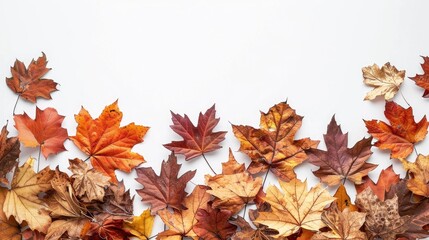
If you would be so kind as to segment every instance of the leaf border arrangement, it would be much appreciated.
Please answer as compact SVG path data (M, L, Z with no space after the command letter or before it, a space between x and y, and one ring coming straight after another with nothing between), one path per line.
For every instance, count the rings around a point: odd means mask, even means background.
M193 124L189 117L172 112L172 130L184 139L163 145L172 152L162 164L159 175L150 167L137 167L145 161L142 155L131 150L142 141L149 127L131 123L121 127L122 114L117 101L105 107L99 117L94 119L84 107L76 116L76 136L70 136L62 124L64 118L53 108L40 109L36 106L35 120L24 114L15 114L16 103L13 112L14 126L19 134L15 137L8 136L7 123L0 132L0 239L101 239L117 240L133 238L171 240L187 238L196 239L264 239L393 239L417 239L429 237L429 156L419 154L414 162L408 159L416 144L426 137L429 125L425 115L419 122L414 119L412 106L405 108L392 101L405 78L405 72L386 62L381 68L376 64L362 68L364 84L375 88L366 94L365 101L384 96L386 122L381 120L363 120L370 135L349 147L347 135L333 117L323 138L326 150L318 148L319 142L308 138L294 139L302 124L302 119L288 103L277 103L266 112L261 112L259 128L232 124L232 130L240 145L239 151L248 156L250 166L238 162L230 149L228 159L222 163L222 173L215 173L205 154L221 148L220 143L225 139L226 131L214 131L220 119L216 117L215 105L199 115L197 126ZM47 67L47 59L45 53L27 66L17 59L5 84L17 95L16 104L21 99L36 104L39 98L51 99L51 93L56 90L57 83L44 77L51 69ZM76 158L68 160L71 176L59 169L39 168L41 155L45 158L65 150L64 143L68 138L88 157L84 160ZM408 174L403 179L390 167L382 171L376 183L367 176L377 165L369 162L373 146L390 152L392 161L399 161ZM188 171L179 176L180 168L176 154L183 155L186 161L203 158L213 172L206 175L204 184L196 185L190 194L184 190L197 171ZM133 197L121 181L116 180L115 170L129 172L135 168L137 173L136 181L144 187L136 191L150 207L137 216L133 215ZM314 174L321 182L309 189L306 182L297 178L294 168L305 161L319 167ZM424 90L423 97L429 98L429 57L423 57L423 74L409 78ZM38 148L39 159L30 158L19 167L20 147ZM346 180L355 185L357 193L356 202L352 202L344 186ZM154 220L157 216L164 222L164 232L152 233ZM271 172L278 180L278 184L266 186L267 175ZM337 187L336 193L332 197L324 186Z

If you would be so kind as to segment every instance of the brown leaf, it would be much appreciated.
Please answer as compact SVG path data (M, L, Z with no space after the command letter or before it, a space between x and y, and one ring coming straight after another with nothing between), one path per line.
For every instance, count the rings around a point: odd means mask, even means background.
M364 178L365 182L363 184L359 185L355 185L355 186L357 193L359 193L363 191L367 188L369 187L378 198L382 201L384 201L385 197L385 193L389 191L390 187L394 185L400 181L400 176L393 171L393 167L392 165L389 167L381 171L380 175L376 184L368 177Z
M393 66L388 62L381 67L381 70L377 64L370 66L362 68L364 83L369 86L373 87L375 88L366 95L365 100L372 100L379 96L384 96L385 100L391 100L395 95L398 91L400 86L404 80L405 74L405 70L399 71Z
M250 220L254 223L252 224L255 225L256 229L252 228L250 224L243 218L240 216L236 217L238 218L230 222L234 224L240 228L232 237L231 239L234 240L269 240L276 239L272 236L278 235L278 231L271 229L264 225L253 222L259 215L258 211L250 209L249 212L249 216ZM284 239L282 238L275 238L278 239Z
M414 194L426 197L429 197L429 156L426 156L419 154L415 162L416 163L409 162L404 159L400 159L401 163L402 163L405 170L411 173L411 178L407 180L407 186Z
M36 106L36 116L34 120L29 117L25 112L23 115L14 115L15 126L18 131L18 137L21 143L22 143L27 147L35 147L40 146L44 157L47 158L51 154L56 154L65 150L63 143L68 137L67 130L61 126L65 116L58 115L58 112L53 108L47 108L43 111Z
M0 187L0 208L1 206L0 213L0 239L17 240L21 240L20 229L19 224L15 221L14 217L6 217L6 215L3 211L4 204L7 192L8 192L6 188Z
M14 92L18 94L23 98L31 102L35 103L37 97L41 97L47 99L51 99L51 93L56 90L57 83L52 80L41 78L52 69L46 67L47 63L46 56L43 52L42 56L37 59L37 62L33 59L29 65L27 70L23 62L16 60L14 65L11 69L12 77L10 78L6 78L6 82L9 88Z
M85 240L129 240L130 233L123 228L123 223L124 223L123 219L118 219L111 216L105 217L107 215L103 214L95 218L98 219L94 222L90 222L86 223L82 230L81 234L81 238Z
M285 181L293 179L297 176L292 169L307 159L307 156L303 149L315 148L319 142L308 139L294 140L295 135L302 123L302 117L296 114L294 110L286 103L280 103L270 108L267 114L261 112L260 125L260 129L256 129L250 126L232 125L234 134L240 142L240 151L248 155L252 161L247 170L252 174L254 174L271 170L276 176Z
M320 167L317 171L313 172L316 176L320 178L322 182L326 183L331 186L340 184L341 181L345 182L345 178L356 184L362 183L362 177L367 176L369 172L376 168L377 165L366 162L373 152L370 151L372 138L364 138L358 142L351 148L347 148L348 144L348 134L343 134L340 126L336 123L334 115L329 125L328 124L327 132L324 136L325 143L327 147L327 151L316 149L310 149L306 151L310 162L315 165Z
M185 191L186 184L194 177L196 171L188 171L180 177L177 177L181 167L181 164L177 164L177 158L172 152L167 161L163 161L162 163L160 176L157 176L153 169L151 167L145 168L144 167L136 169L137 175L136 181L143 185L145 187L136 191L142 198L143 202L151 204L151 211L153 215L160 210L165 208L168 206L179 210L183 208L183 200L187 194Z
M68 239L63 237L67 232L67 236L71 239L80 239L80 234L85 224L89 224L89 220L88 219L80 218L70 218L68 219L62 220L62 219L54 221L49 227L48 231L45 238L43 239L47 240Z
M129 190L125 191L125 186L122 180L117 184L111 184L107 189L105 195L105 199L103 205L102 204L103 211L113 215L117 217L119 216L123 216L126 218L133 216L133 204L134 196L131 198Z
M239 164L236 160L231 150L231 148L229 148L229 158L227 162L222 163L222 173L225 174L232 174L241 173L245 171L245 165L243 164Z
M17 137L12 137L8 138L7 136L9 132L7 130L7 126L4 126L1 131L0 134L0 183L8 184L8 179L7 181L6 174L8 173L16 166L18 162L17 160L19 156L20 152L20 145Z
M213 240L217 239L220 240L229 239L235 232L237 227L228 221L231 216L232 216L230 211L218 209L215 209L210 206L206 209L198 209L196 214L196 218L198 221L193 228L194 232L202 239L207 240Z
M405 158L410 155L413 150L414 144L424 139L427 134L428 123L425 115L417 124L414 119L412 107L405 109L394 102L386 102L385 110L384 114L389 121L391 125L389 125L383 121L371 120L370 121L364 120L369 133L378 140L374 145L382 150L391 149L391 158Z
M365 225L365 227L367 234L370 239L374 239L378 238L385 239L396 239L397 235L404 233L408 229L410 216L400 216L398 212L398 199L396 195L391 199L389 199L382 201L372 192L371 188L367 188L356 196L356 203L357 207L367 214Z
M422 57L424 61L424 62L421 66L425 74L421 75L416 74L416 75L417 76L409 78L416 82L416 86L417 85L425 90L423 96L424 98L428 98L429 96L429 57Z
M347 208L352 212L358 210L356 206L352 204L351 200L348 194L347 193L346 188L341 184L336 192L333 197L337 198L336 199L334 203L331 205L336 205L340 211L342 211Z

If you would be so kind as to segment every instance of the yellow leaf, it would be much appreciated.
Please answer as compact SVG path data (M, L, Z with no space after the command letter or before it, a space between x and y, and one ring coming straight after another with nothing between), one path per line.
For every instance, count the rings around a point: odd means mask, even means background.
M384 95L385 100L391 100L398 91L400 86L404 80L405 74L405 70L399 71L393 66L389 64L391 63L387 63L382 66L381 70L377 64L370 66L362 68L364 83L375 88L366 94L365 100L372 100L379 96Z
M151 235L155 216L151 215L150 210L148 207L140 216L134 216L131 221L124 221L124 229L127 230L133 235L143 240L147 240L150 236Z
M419 154L415 162L416 163L409 162L404 159L400 159L403 165L404 169L412 173L412 177L407 180L407 186L414 194L422 196L429 197L429 156L426 156Z

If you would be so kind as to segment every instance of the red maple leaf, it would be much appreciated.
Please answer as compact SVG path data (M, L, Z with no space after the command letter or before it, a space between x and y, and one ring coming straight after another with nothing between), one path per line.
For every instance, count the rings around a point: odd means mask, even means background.
M414 81L415 81L416 85L417 85L425 90L423 96L425 98L429 98L429 57L422 57L424 60L424 62L421 66L425 74L421 75L416 74L416 75L417 76L409 78Z

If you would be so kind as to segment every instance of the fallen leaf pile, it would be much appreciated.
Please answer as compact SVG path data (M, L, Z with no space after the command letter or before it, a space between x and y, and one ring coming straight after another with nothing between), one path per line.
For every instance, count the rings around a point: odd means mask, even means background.
M396 240L409 240L429 237L429 155L417 154L416 145L426 139L429 123L424 116L417 122L411 106L406 108L392 101L405 78L405 72L386 62L381 68L376 64L362 68L364 83L375 88L366 95L365 100L372 100L381 95L386 101L384 114L387 120L363 120L369 134L350 146L347 132L345 134L333 116L328 126L320 148L318 140L296 137L300 128L305 127L304 119L286 102L278 103L261 114L259 127L232 124L232 132L240 145L239 150L250 161L248 166L234 156L232 149L222 164L222 172L216 173L211 166L220 162L213 159L208 160L209 153L221 148L227 132L215 130L221 118L216 117L215 105L199 115L196 127L187 115L172 113L171 129L183 139L162 145L172 152L161 164L159 174L151 166L139 166L147 161L133 147L142 142L149 127L132 123L121 126L123 115L116 101L106 107L96 119L84 107L75 115L76 129L73 136L62 125L64 118L55 108L39 109L36 105L34 119L26 113L13 114L16 136L10 136L7 122L0 133L0 239L51 240L59 239L110 240L143 239L175 240L182 239L285 240L304 239L327 240L332 239L355 240L379 239ZM45 77L51 69L47 67L46 54L26 65L17 59L11 70L12 77L6 79L7 86L20 98L35 104L39 98L51 99L51 93L57 90L57 83ZM66 150L63 144L69 139L87 158L68 159L68 170L39 168L41 157L47 158ZM117 179L116 170L137 172L135 180L141 187L135 191L142 201L135 201L124 182ZM305 161L315 166L314 174L321 182L309 187L303 176L297 176L294 169ZM393 165L382 171L375 182L368 175L377 168L377 161L399 162L407 173L403 179L393 170ZM423 73L410 78L425 90L424 97L429 97L429 58L424 56ZM193 170L183 171L182 165L197 157L203 158L213 172L209 174ZM373 146L389 152L391 160L376 160L371 158ZM22 159L20 148L35 148L38 158ZM354 185L357 194L353 202L344 185ZM149 206L142 213L134 213L134 203ZM164 230L157 233L153 232L155 221L163 222ZM192 182L197 173L205 175L205 183ZM275 182L266 181L269 174L277 178ZM327 191L327 186L337 190L333 196ZM415 162L410 157L414 151L417 156Z

